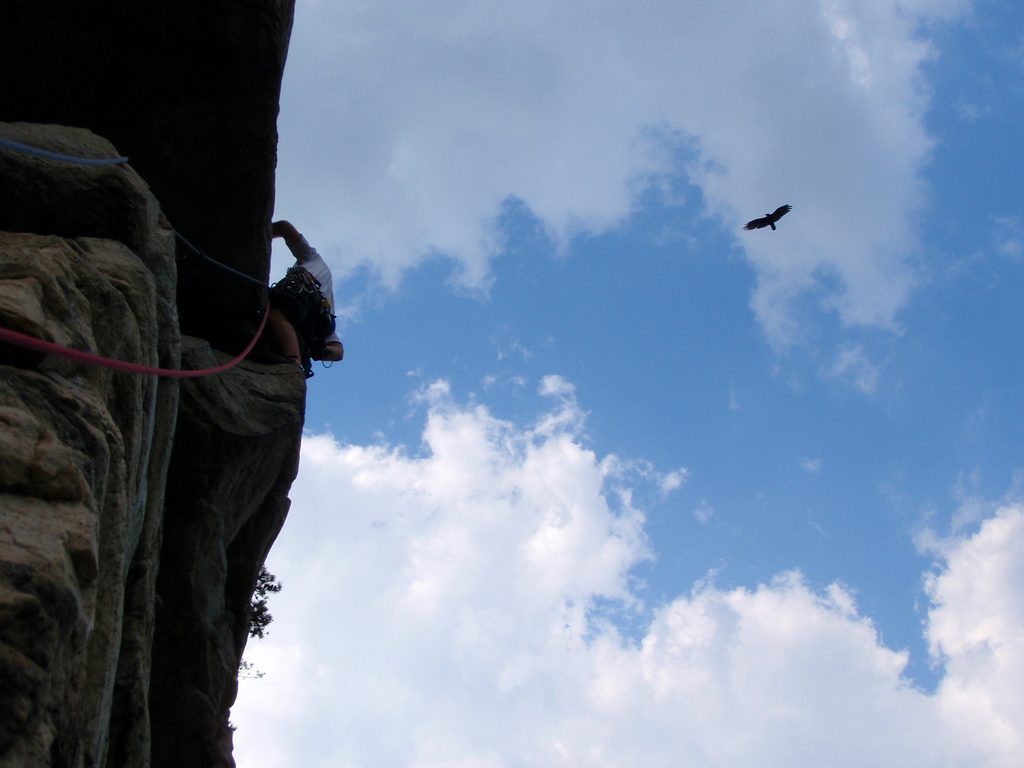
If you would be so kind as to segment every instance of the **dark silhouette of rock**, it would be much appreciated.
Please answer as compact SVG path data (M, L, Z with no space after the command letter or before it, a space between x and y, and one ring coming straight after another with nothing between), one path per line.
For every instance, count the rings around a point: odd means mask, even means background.
M238 663L246 640L248 602L263 560L286 517L288 488L297 470L305 391L303 379L288 367L244 363L222 375L188 382L110 371L0 343L0 768L56 766L232 766L228 712L236 691ZM107 0L9 0L1 10L0 136L80 156L128 155L130 166L80 167L0 149L0 326L103 355L171 368L207 366L228 360L253 335L264 292L224 271L193 263L176 268L174 229L230 266L258 276L267 273L279 93L293 0L236 0L226 3Z
M151 187L169 221L195 245L227 264L259 277L267 275L268 229L273 207L279 94L295 0L234 0L214 4L202 0L7 0L0 9L0 27L4 32L0 55L0 122L27 122L84 127L111 141ZM237 317L250 315L260 299L258 286L240 286L221 271L198 265L182 271L178 288L182 332L211 340L215 347L239 352L253 329L239 326Z

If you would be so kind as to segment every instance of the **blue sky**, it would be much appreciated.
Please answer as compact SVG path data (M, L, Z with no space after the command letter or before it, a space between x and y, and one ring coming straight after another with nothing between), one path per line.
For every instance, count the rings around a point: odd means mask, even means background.
M1024 14L1018 3L958 0L650 3L602 3L299 3L281 101L277 214L296 223L333 267L346 360L309 381L307 434L290 517L268 564L286 586L273 600L271 633L246 651L265 677L244 682L233 715L239 764L267 766L772 765L1018 765L1024 758L1024 560L1022 342ZM742 223L786 202L794 206L775 231L741 232ZM277 273L290 263L284 248L273 255Z

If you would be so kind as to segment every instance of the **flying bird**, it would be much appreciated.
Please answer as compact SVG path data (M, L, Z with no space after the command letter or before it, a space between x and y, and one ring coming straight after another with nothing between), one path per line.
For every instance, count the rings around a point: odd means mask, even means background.
M787 204L779 207L773 212L767 214L763 217L749 221L742 229L751 230L763 228L767 226L774 230L776 229L775 223L793 208Z

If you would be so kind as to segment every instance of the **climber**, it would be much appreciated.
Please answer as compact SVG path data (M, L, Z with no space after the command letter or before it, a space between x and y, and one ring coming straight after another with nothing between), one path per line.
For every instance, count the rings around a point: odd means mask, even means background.
M270 311L268 319L268 336L272 351L300 367L307 378L313 376L310 360L335 361L343 359L344 351L343 346L335 330L334 301L331 273L327 265L317 252L291 223L284 219L272 223L272 237L282 237L296 261L283 279L270 288Z

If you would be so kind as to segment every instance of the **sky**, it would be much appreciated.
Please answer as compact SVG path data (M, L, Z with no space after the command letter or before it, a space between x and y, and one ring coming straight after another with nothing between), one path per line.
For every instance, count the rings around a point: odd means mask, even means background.
M777 0L771 4L723 0L330 2L299 1L283 86L275 216L293 221L332 266L345 359L309 379L305 433L289 518L267 562L285 588L269 600L274 623L244 654L252 669L231 712L240 766L511 768L515 766L1018 766L1024 763L1024 319L1019 296L1024 288L1024 6L1014 0ZM785 203L794 207L775 230L742 231L742 224ZM282 275L291 257L275 245L272 271Z

